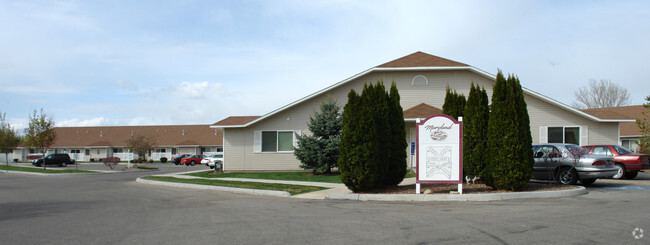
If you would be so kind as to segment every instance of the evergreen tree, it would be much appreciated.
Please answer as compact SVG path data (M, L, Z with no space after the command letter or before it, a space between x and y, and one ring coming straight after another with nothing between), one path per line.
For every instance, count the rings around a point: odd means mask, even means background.
M348 102L345 106L342 118L342 128L340 148L340 156L338 162L342 182L350 189L355 192L368 190L382 185L388 169L391 142L388 115L389 110L388 95L382 82L379 82L375 85L365 84L360 96L352 89L348 95Z
M473 175L482 176L482 172L485 167L486 144L488 120L489 116L488 101L486 90L479 88L478 83L476 86L472 83L469 95L465 109L465 116L463 119L463 167L465 175Z
M340 155L337 163L339 168L341 180L350 190L355 191L362 190L368 188L367 172L369 168L365 148L367 143L364 139L364 129L362 119L364 118L361 97L352 89L348 94L348 101L344 108L342 115L342 123L341 140L339 145ZM364 90L368 87L364 84Z
M519 133L517 148L515 151L519 156L520 160L516 168L518 172L515 176L515 188L518 189L526 185L530 179L533 163L532 137L530 129L530 120L523 92L519 78L514 75L509 75L508 80L514 90L515 98L515 106L517 115L518 129L518 135Z
M528 117L527 112L517 112L522 109L522 102L519 102L520 93L515 91L522 90L517 80L510 76L507 81L500 70L496 76L496 81L493 90L491 109L489 116L487 138L487 165L482 177L486 184L496 189L517 190L525 186L530 176L530 171L532 166L531 162L526 162L523 158L527 158L524 152L529 152L525 149L527 139L523 134L524 128L521 124L526 122L523 114ZM521 101L523 101L523 92L521 92Z
M466 100L465 96L459 94L454 90L452 91L448 84L446 88L446 93L445 100L443 106L443 114L449 115L456 120L460 117L464 115Z
M368 143L368 159L371 168L370 173L371 188L377 187L381 185L388 170L388 163L390 156L390 146L391 142L390 133L390 128L388 122L388 115L389 109L388 104L388 95L382 81L378 81L376 85L369 85L366 91L362 92L362 101L364 101L363 107L369 111L368 114L367 126L369 127L366 135Z
M390 131L390 153L388 165L388 171L385 176L384 183L386 185L398 185L403 180L407 170L406 155L406 149L409 145L406 141L406 132L403 114L403 110L400 103L400 96L395 83L396 82L392 82L389 97L389 113L387 117L389 121Z
M296 135L297 141L297 146L294 150L294 154L301 163L301 168L306 169L311 169L314 174L327 173L331 173L331 169L336 166L337 161L339 157L339 148L341 129L341 121L340 106L330 97L328 100L321 103L320 112L310 117L308 126L313 135Z

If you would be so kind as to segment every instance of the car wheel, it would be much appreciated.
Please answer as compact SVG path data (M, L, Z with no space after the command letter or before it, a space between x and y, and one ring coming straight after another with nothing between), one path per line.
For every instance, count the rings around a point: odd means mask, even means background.
M68 165L66 164L68 163L64 162L60 164L60 167L65 167Z
M558 175L560 183L564 185L572 185L576 184L578 178L577 177L577 173L575 169L571 168L563 168L559 171Z
M625 179L633 179L638 175L638 171L634 171L636 172L627 172L624 176Z
M584 186L588 186L594 183L597 179L593 178L595 179L581 179L580 181Z
M612 177L614 179L620 179L624 177L622 176L625 176L627 172L625 168L622 164L615 164L615 168L616 167L618 171L617 174Z
M195 166L196 164L196 162L195 161L191 161L190 164L191 166Z

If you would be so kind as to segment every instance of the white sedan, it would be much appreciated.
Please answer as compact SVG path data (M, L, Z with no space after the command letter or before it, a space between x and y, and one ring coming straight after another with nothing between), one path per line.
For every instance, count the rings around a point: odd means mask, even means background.
M224 160L223 154L213 154L215 155L210 155L204 158L201 162L201 164L204 164L212 169L214 168L216 163L218 163L218 168L221 168Z

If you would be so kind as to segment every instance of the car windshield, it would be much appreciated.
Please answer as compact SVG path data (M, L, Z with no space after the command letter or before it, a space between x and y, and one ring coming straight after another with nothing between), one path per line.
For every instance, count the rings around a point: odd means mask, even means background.
M633 152L628 149L618 145L613 145L613 148L619 153L617 154L623 155L632 154Z

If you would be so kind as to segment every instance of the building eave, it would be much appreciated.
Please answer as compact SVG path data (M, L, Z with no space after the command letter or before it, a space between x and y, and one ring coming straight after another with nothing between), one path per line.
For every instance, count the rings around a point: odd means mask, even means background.
M318 91L268 113L260 117L245 124L235 125L212 125L211 128L223 129L230 128L244 128L254 124L301 103L308 100L323 94L333 89L343 85L353 80L373 72L404 71L429 71L452 70L467 70L472 71L493 81L496 81L496 76L472 66L443 66L441 67L374 67L361 72L339 82ZM632 122L635 120L625 119L602 119L576 109L562 103L553 99L523 87L522 88L523 92L529 95L586 118L598 122ZM405 121L410 121L413 119L405 119Z

